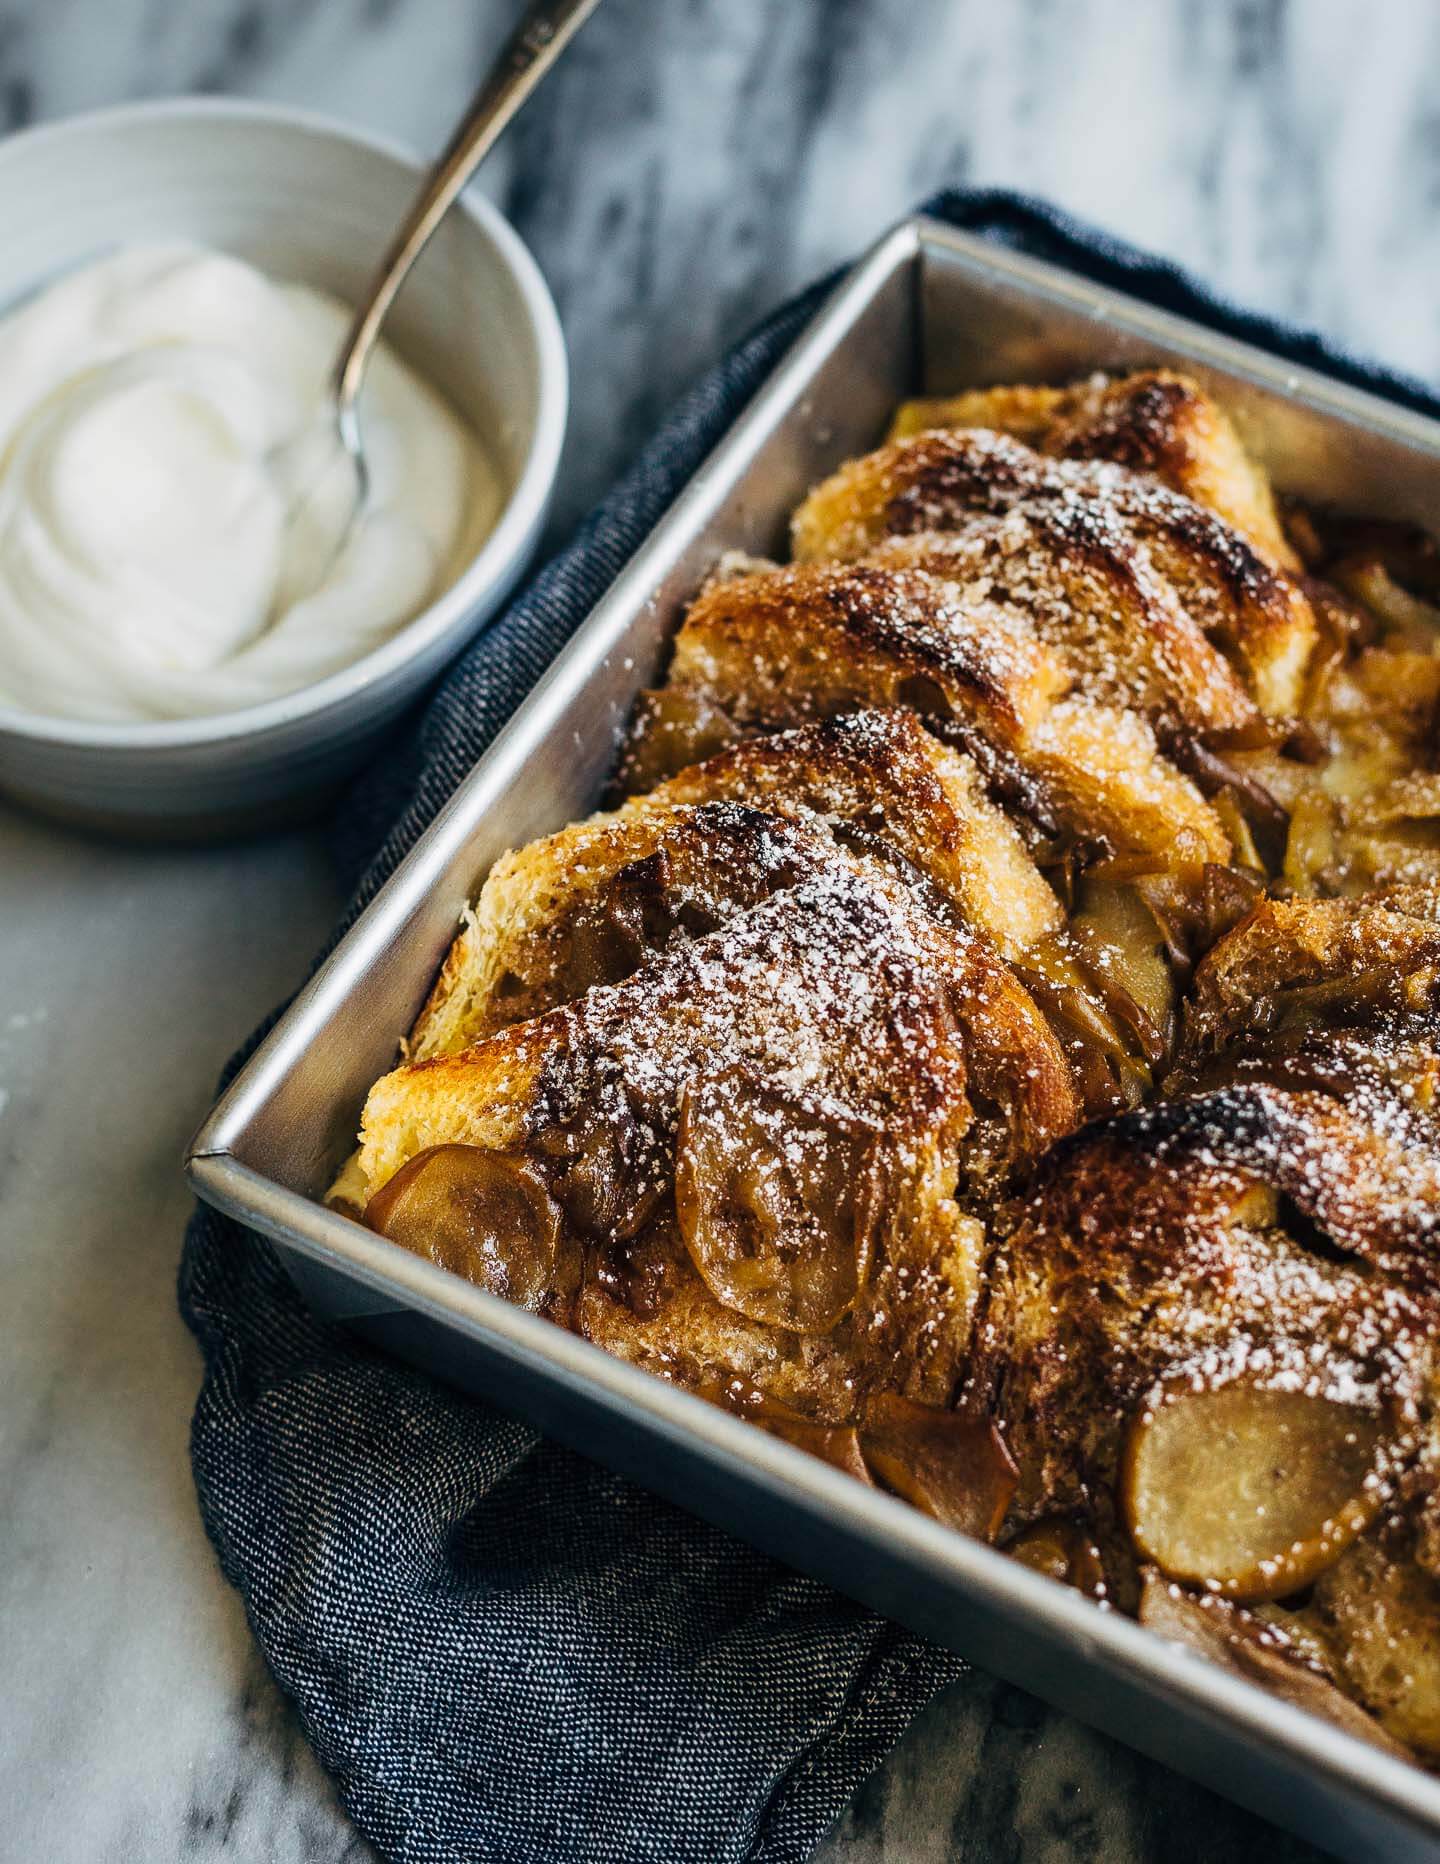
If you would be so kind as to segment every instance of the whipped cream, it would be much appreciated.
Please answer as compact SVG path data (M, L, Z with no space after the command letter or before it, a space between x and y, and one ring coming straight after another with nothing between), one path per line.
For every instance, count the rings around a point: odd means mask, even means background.
M0 321L0 703L73 719L123 721L171 719L233 710L293 691L355 662L439 595L499 515L501 484L477 437L427 384L381 344L369 366L360 412L370 487L363 511L334 562L296 563L307 526L290 524L292 509L311 492L283 445L319 422L329 372L351 314L341 302L308 287L276 283L238 259L191 246L133 246L72 271Z

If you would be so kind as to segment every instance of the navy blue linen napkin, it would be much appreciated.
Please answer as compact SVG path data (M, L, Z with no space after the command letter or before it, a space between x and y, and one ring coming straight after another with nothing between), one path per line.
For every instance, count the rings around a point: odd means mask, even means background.
M964 1668L957 1659L540 1438L534 1430L392 1361L309 1315L267 1243L204 1208L187 1232L180 1278L180 1305L206 1366L191 1435L202 1518L268 1663L355 1824L385 1856L411 1864L467 1860L781 1864L802 1859L934 1691ZM776 362L830 285L826 280L769 318L693 391L569 545L449 674L413 731L348 799L335 821L336 848L356 888L346 923L369 901ZM1432 414L1440 409L1424 388L1339 354L1320 340L1219 302L1177 269L1035 204L998 192L947 192L927 208L956 225L1050 260ZM228 1080L264 1031L226 1069Z

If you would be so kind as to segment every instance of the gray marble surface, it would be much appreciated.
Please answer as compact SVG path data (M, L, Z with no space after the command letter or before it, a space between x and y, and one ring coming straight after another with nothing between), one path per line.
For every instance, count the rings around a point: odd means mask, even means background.
M578 389L557 531L601 490L671 398L733 336L799 282L855 250L927 190L951 180L1030 188L1188 262L1225 288L1440 380L1440 123L1433 98L1440 14L1427 0L1152 0L610 0L485 179L540 256L563 310ZM97 847L0 809L0 1856L22 1860L328 1860L365 1855L269 1682L198 1526L184 1452L198 1363L174 1310L173 1279L186 1204L177 1159L226 1051L302 971L338 903L319 838L303 836L200 854ZM0 9L0 118L8 127L133 95L230 88L333 112L434 148L511 10L484 0L13 0ZM822 1850L830 1861L1303 1859L1306 1850L1013 1691L975 1677L946 1692L863 1791Z

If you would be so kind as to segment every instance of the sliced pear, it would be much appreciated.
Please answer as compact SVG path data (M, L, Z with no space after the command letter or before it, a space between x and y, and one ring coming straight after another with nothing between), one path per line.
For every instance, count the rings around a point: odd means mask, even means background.
M815 1456L871 1487L875 1486L861 1454L859 1435L853 1424L831 1424L813 1419L738 1378L723 1382L702 1384L695 1389L700 1397L755 1424L775 1436Z
M1320 1397L1235 1383L1212 1389L1176 1388L1153 1397L1132 1424L1122 1465L1121 1506L1137 1549L1169 1576L1243 1602L1281 1598L1311 1582L1375 1519L1386 1493L1377 1467L1385 1439L1384 1420L1369 1411Z
M1153 1082L1145 1042L1132 1034L1134 1020L1106 982L1099 984L1080 958L1068 932L1048 934L1011 965L1064 1046L1089 1116L1121 1111L1138 1104Z
M700 1277L716 1301L747 1318L798 1333L822 1334L832 1330L857 1299L868 1275L882 1200L878 1137L873 1127L830 1111L737 1067L688 1085L681 1098L674 1195L682 1238Z
M445 1144L418 1153L370 1199L364 1217L369 1227L409 1250L524 1308L539 1309L554 1282L561 1212L535 1168L524 1159L461 1144Z
M817 1457L869 1486L874 1486L863 1456L858 1431L851 1425L831 1426L806 1418L773 1400L766 1400L757 1408L744 1413L769 1433Z
M889 1392L872 1397L861 1434L861 1449L871 1472L888 1488L941 1523L975 1537L992 1541L1002 1525L1019 1474L994 1423L919 1403Z
M1224 1600L1187 1595L1179 1586L1152 1573L1144 1581L1138 1613L1140 1624L1239 1675L1262 1684L1279 1698L1320 1717L1347 1732L1401 1758L1412 1758L1410 1751L1391 1738L1367 1712L1310 1663L1286 1635Z
M1030 1568L1097 1598L1104 1597L1108 1590L1101 1550L1081 1523L1072 1517L1053 1516L1034 1523L1007 1545L1004 1551Z
M664 848L619 870L574 922L560 981L565 998L578 998L594 988L621 982L639 968L649 952L663 943L667 886L670 880L670 861Z
M1071 920L1071 929L1098 980L1125 992L1161 1035L1169 1029L1174 1005L1174 984L1165 953L1165 940L1153 914L1135 885L1122 881L1087 880L1083 886L1079 908Z

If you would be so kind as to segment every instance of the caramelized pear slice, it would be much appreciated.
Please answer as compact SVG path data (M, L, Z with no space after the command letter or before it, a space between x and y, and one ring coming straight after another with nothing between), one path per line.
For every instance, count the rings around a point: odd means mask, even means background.
M836 1114L738 1067L687 1085L681 1099L675 1178L676 1207L682 1238L700 1277L717 1302L749 1319L799 1333L822 1334L831 1330L856 1301L868 1274L881 1205L878 1134L863 1122Z
M697 1395L758 1425L769 1433L817 1457L868 1486L875 1486L861 1453L859 1434L852 1424L829 1424L811 1419L790 1406L737 1379L724 1384L708 1384L697 1387Z
M754 1421L771 1434L817 1457L869 1486L874 1486L862 1454L858 1431L852 1426L826 1426L807 1419L776 1417L760 1413L754 1415Z
M892 1393L879 1393L871 1400L860 1442L869 1469L886 1487L939 1522L979 1539L993 1540L1001 1527L1019 1475L994 1422L924 1405Z
M1384 1421L1374 1414L1325 1398L1237 1383L1208 1390L1176 1389L1152 1399L1132 1423L1122 1466L1122 1507L1136 1547L1166 1574L1242 1602L1281 1598L1311 1582L1373 1521L1385 1497L1377 1466L1384 1439Z
M1073 1517L1051 1516L1037 1522L1024 1530L1004 1548L1007 1553L1031 1569L1097 1598L1105 1597L1108 1590L1101 1550L1083 1524Z
M446 1144L422 1151L404 1165L370 1200L365 1213L366 1224L390 1240L518 1306L539 1309L553 1283L556 1264L560 1211L534 1167L526 1160L461 1144Z
M1137 1105L1151 1085L1152 1073L1143 1042L1126 1033L1134 1025L1105 981L1099 983L1081 960L1067 932L1048 934L1011 965L1064 1046L1088 1115L1097 1116Z
M1157 1033L1169 1030L1174 1005L1174 985L1164 953L1164 940L1153 914L1134 884L1088 880L1083 885L1080 905L1071 922L1072 935L1088 957L1098 980L1116 985L1137 1005Z
M868 1486L874 1486L862 1454L859 1434L853 1425L831 1426L806 1418L773 1400L766 1400L759 1407L744 1414L771 1434L817 1457Z
M1411 1752L1389 1736L1369 1714L1310 1663L1283 1632L1223 1600L1196 1597L1151 1572L1144 1581L1138 1615L1141 1624L1238 1675L1262 1684L1273 1694L1392 1754L1410 1760Z

